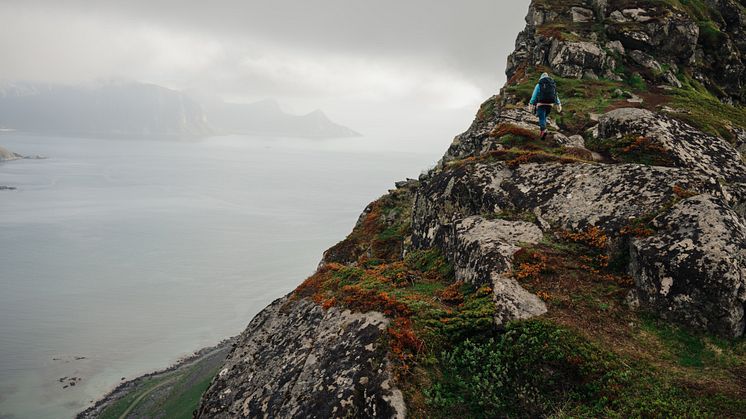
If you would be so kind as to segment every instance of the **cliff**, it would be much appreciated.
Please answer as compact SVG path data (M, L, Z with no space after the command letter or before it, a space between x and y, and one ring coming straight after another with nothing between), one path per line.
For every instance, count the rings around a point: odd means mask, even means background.
M604 0L584 1L534 0L508 65L506 87L482 105L470 129L456 137L437 167L417 179L404 182L365 209L349 237L325 252L317 271L292 293L272 304L251 322L203 398L196 417L418 417L670 416L745 417L746 405L746 343L743 338L746 297L746 166L742 152L746 140L744 4L731 0ZM549 138L539 139L536 119L524 107L541 72L553 73L566 109L552 121Z

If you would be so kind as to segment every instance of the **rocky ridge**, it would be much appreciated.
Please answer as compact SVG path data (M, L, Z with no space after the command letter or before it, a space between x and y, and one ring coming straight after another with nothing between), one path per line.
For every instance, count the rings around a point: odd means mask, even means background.
M746 281L746 164L742 155L746 118L744 103L744 5L733 1L576 1L534 0L507 67L508 85L482 105L470 129L456 137L437 167L417 179L398 183L396 188L366 208L349 237L326 252L317 271L289 296L274 303L254 319L204 397L197 417L400 417L404 415L442 417L468 412L490 416L548 416L557 414L599 416L611 415L736 416L746 413L743 390ZM523 110L539 75L545 70L554 74L567 111L553 119L548 140L539 139L534 116ZM701 346L688 350L720 361L698 360L708 371L672 360L682 356L671 335ZM719 402L704 402L717 393ZM710 387L707 396L695 389Z

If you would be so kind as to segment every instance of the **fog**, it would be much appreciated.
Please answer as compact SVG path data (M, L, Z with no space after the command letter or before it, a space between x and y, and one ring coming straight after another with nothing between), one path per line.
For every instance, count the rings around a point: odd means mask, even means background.
M504 82L505 61L524 22L528 0L495 1L491 0L446 1L418 0L404 2L388 0L373 2L335 0L303 1L284 0L268 2L229 0L218 2L190 1L29 1L3 0L0 6L0 74L3 79L61 83L79 83L94 80L131 80L155 84L178 90L211 94L232 102L249 102L270 98L278 100L286 110L300 114L321 108L335 121L371 136L410 138L409 148L425 146L443 147L456 134L466 128L481 101L495 93Z

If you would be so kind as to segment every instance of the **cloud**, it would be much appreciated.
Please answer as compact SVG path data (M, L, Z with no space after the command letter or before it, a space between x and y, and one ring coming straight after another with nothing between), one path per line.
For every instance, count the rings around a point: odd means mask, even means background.
M415 60L395 60L353 53L311 53L289 49L270 48L243 56L239 64L240 76L257 84L274 86L288 96L307 96L330 95L345 100L358 99L373 102L383 102L408 99L419 100L441 108L457 108L465 106L481 98L482 91L467 78L453 72L430 68Z
M130 1L48 0L3 0L0 4L0 78L72 83L98 79L133 79L179 89L192 89L234 100L247 101L273 97L302 113L317 107L332 109L332 118L360 120L360 114L394 117L423 109L438 110L461 109L458 118L471 113L484 98L496 92L504 80L505 57L512 49L517 32L521 29L529 0L406 0L380 0L375 2L355 0L223 0L218 3L193 0Z

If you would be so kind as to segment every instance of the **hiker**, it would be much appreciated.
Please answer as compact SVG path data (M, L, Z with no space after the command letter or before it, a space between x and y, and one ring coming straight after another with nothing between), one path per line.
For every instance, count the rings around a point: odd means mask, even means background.
M557 92L555 81L550 77L548 73L543 73L540 78L534 90L529 106L529 111L539 117L539 124L541 132L541 140L545 139L547 134L547 118L552 110L553 106L557 105L557 112L562 113L562 105Z

